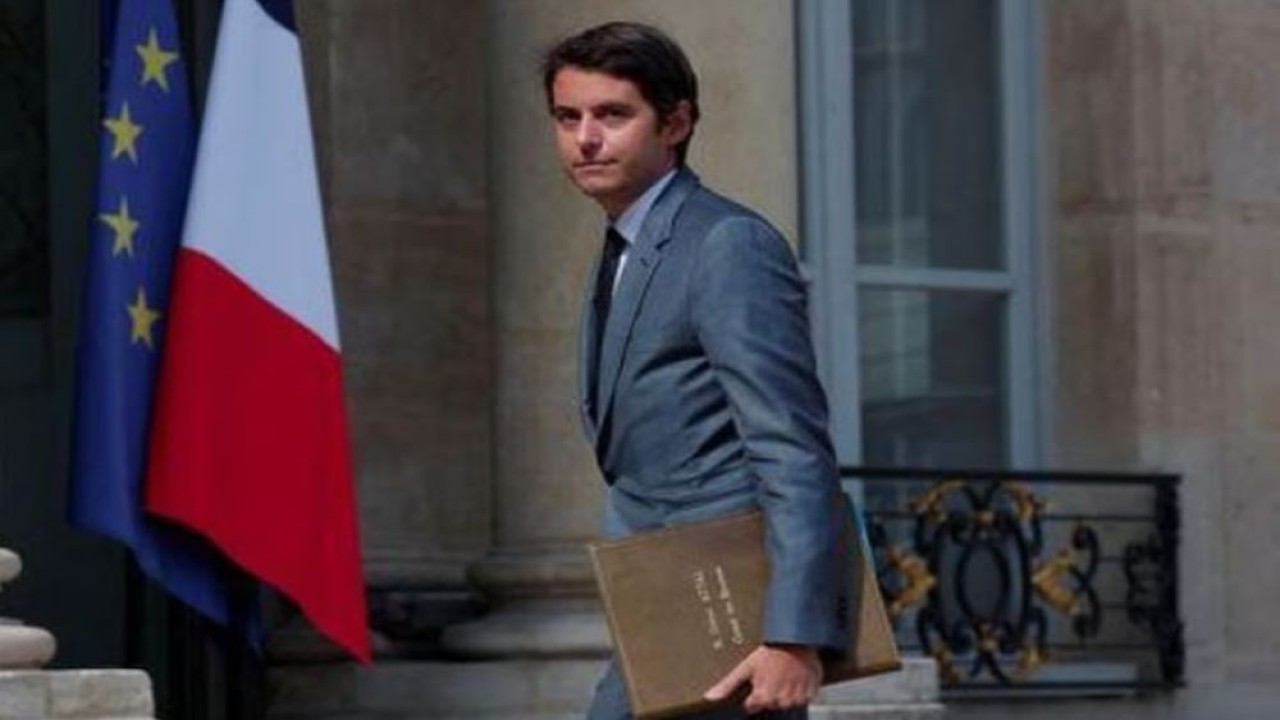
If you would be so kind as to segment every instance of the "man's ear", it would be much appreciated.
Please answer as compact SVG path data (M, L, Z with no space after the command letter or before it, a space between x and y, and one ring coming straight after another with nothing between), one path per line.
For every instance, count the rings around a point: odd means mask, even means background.
M665 118L662 129L668 145L674 147L688 139L692 132L692 107L690 102L682 99L671 112Z

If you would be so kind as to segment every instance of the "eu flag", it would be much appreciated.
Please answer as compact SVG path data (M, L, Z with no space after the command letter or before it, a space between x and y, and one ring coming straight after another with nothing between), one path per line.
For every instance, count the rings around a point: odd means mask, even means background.
M180 242L195 147L195 123L171 0L121 0L114 14L114 31L109 48L107 91L103 111L96 210L92 222L79 335L70 507L72 523L115 539L131 549L141 569L175 595L211 619L226 624L230 616L223 560L201 538L145 515L142 494L154 385L164 344L168 300L175 253Z

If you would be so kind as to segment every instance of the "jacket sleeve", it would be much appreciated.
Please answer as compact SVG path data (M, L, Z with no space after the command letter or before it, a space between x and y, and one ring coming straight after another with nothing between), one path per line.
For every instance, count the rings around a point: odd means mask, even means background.
M804 644L842 652L847 646L847 628L841 611L845 606L842 555L838 473L827 427L827 406L816 372L803 285L790 246L771 226L756 217L744 216L718 221L698 249L691 276L690 317L716 377L727 396L753 472L759 480L757 496L765 517L771 578L765 603L764 641Z

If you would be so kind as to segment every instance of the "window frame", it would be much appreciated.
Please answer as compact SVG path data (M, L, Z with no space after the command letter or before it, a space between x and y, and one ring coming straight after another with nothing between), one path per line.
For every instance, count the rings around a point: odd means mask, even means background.
M858 295L861 288L902 288L922 290L973 290L1001 292L1005 298L1004 366L1006 467L1031 467L1042 461L1048 429L1047 407L1048 315L1042 258L1044 177L1040 160L1043 133L1041 114L1043 13L1040 0L997 0L999 51L1000 121L1002 216L1004 270L959 270L858 264L855 152L854 40L852 30L852 3L847 0L799 0L796 44L800 77L801 215L804 259L812 274L811 312L819 371L830 399L833 442L841 464L856 465L862 462L862 435Z

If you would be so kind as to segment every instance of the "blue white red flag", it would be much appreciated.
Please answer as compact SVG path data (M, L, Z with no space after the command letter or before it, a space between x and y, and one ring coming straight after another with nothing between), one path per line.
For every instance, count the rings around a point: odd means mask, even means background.
M178 253L170 317L151 438L147 509L202 534L240 567L294 601L319 630L357 658L367 662L370 652L337 324L299 44L291 2L278 0L225 0L181 247Z

